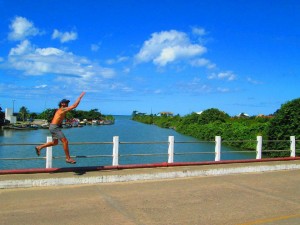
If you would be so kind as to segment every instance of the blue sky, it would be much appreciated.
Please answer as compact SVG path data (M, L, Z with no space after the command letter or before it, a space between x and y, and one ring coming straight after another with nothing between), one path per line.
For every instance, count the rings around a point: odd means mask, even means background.
M48 108L55 108L62 98L67 98L74 102L83 90L87 92L77 109L83 110L97 109L104 114L129 115L135 110L146 113L168 111L182 115L211 108L217 108L233 116L242 112L251 115L272 114L286 102L299 97L300 75L300 2L296 0L202 0L154 0L150 1L140 0L38 0L0 0L0 106L4 109L14 107L17 112L23 105L31 112L41 112Z

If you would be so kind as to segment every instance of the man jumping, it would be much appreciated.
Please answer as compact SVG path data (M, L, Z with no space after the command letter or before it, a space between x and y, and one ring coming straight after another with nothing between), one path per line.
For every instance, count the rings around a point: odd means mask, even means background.
M65 117L67 112L72 110L76 108L79 104L81 100L81 99L85 94L85 92L82 92L81 94L73 105L69 106L68 105L70 101L66 99L61 100L59 103L59 109L56 111L54 116L51 122L49 129L52 135L52 142L48 142L41 145L35 147L36 153L39 157L42 149L47 147L54 146L58 144L58 139L62 142L64 151L66 156L66 162L71 164L75 164L77 162L71 158L69 152L68 140L67 139L63 133L60 128L63 121Z

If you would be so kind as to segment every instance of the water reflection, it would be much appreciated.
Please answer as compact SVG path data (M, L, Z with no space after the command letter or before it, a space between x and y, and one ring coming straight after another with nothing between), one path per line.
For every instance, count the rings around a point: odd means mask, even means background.
M8 137L12 137L13 133L13 131L9 129L1 129L0 132L0 136Z

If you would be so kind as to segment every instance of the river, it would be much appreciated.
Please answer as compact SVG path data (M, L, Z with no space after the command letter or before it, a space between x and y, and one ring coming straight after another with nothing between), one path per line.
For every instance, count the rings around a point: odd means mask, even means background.
M176 143L177 142L197 142L198 140L194 138L180 134L171 129L166 129L133 121L130 116L115 116L115 125L90 126L86 126L79 128L74 128L62 129L68 139L70 144L70 152L71 156L76 156L77 166L99 166L112 165L112 144L113 136L119 136L120 145L119 148L119 165L167 162L168 158L167 154L168 150L168 136L174 136L175 142L175 150L174 162L214 161L214 153L215 143L211 142L189 143ZM4 129L0 131L0 143L8 144L12 143L17 144L28 144L26 145L0 146L0 170L7 169L36 168L45 168L45 149L42 150L41 157L37 158L35 152L33 143L41 143L46 142L46 137L50 135L48 129L42 129L26 131L21 131ZM249 153L232 152L234 149L222 145L222 153L231 152L227 154L222 154L221 160L242 159L255 159L255 152ZM56 168L61 167L69 167L75 165L66 164L64 158L64 152L60 143L58 146L53 147L53 154L54 158L52 167ZM94 144L72 145L79 142L106 142L101 144ZM185 152L212 152L212 154L195 154L181 155ZM133 144L129 142L138 142L140 144ZM17 158L17 160L7 160L12 158ZM155 144L149 144L149 142L155 142ZM132 154L140 154L133 157ZM142 144L140 142L146 142L148 143ZM156 154L151 156L148 154ZM33 160L27 160L28 158Z

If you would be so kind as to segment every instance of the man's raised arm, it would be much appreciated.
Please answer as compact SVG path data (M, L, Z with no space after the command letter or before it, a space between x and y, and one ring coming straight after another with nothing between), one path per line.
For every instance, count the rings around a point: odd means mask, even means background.
M69 106L68 108L71 110L77 107L79 104L82 98L85 94L85 92L82 92L80 96L78 98L73 105Z

